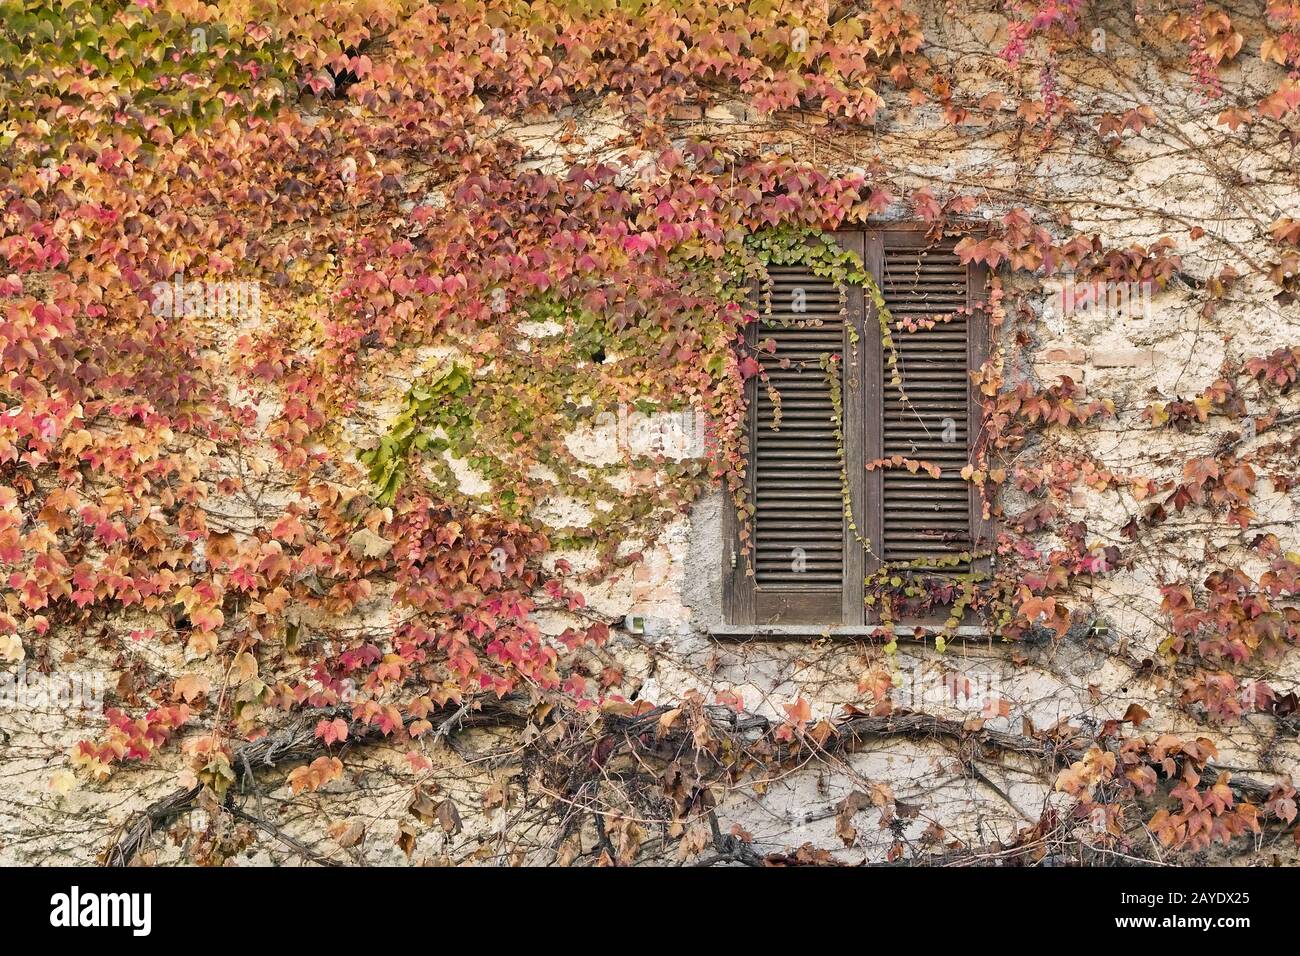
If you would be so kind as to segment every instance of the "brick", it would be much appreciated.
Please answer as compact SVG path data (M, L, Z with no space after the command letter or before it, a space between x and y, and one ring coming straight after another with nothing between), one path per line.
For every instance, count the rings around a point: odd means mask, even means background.
M1082 366L1065 364L1050 363L1046 364L1035 364L1034 370L1042 384L1046 386L1056 385L1061 376L1068 376L1077 386L1082 386L1085 381L1086 369Z
M1052 348L1040 353L1040 360L1047 363L1080 365L1084 363L1086 359L1085 349L1077 348Z
M826 125L829 118L820 113L815 113L797 109L790 110L783 110L775 114L774 119L780 122L789 123L797 125Z
M728 102L720 104L711 105L705 112L705 118L712 121L725 122L753 122L757 117L757 113L742 102Z
M1100 368L1141 367L1153 366L1155 362L1155 353L1148 349L1119 349L1117 350L1099 350L1094 352L1091 357L1091 365Z

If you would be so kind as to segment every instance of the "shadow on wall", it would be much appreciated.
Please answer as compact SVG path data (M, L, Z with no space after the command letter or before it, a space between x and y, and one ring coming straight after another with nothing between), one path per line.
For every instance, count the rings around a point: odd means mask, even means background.
M683 586L682 603L691 610L690 627L693 633L706 636L710 628L723 624L722 577L726 548L723 533L722 508L731 506L721 489L704 494L694 505L689 515L689 535Z

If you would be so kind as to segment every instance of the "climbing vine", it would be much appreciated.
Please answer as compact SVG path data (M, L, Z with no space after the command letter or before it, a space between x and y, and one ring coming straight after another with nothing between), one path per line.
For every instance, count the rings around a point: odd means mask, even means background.
M1200 852L1294 832L1295 645L1300 631L1291 505L1298 438L1296 297L1300 260L1293 153L1300 138L1300 13L1276 1L1254 16L1191 0L1137 2L1118 19L1083 2L1008 0L999 16L958 4L602 0L497 2L0 2L0 661L34 675L82 667L111 673L106 699L42 773L52 798L107 793L146 773L161 796L103 839L103 859L123 864L158 851L153 836L169 828L191 860L220 864L254 845L248 796L282 784L292 800L323 800L360 779L361 754L392 753L403 806L393 845L410 858L439 831L449 858L474 805L508 835L478 859L630 864L644 859L828 863L827 847L764 848L740 823L724 832L727 796L818 763L854 775L843 755L863 742L956 740L962 761L1020 761L1048 791L1035 822L1002 840L1008 854L1039 863L1054 843L1105 853ZM704 500L720 492L748 539L746 387L773 388L762 367L773 267L798 264L873 303L888 380L902 388L894 336L915 326L893 317L865 264L833 241L836 228L901 218L951 238L963 263L989 267L990 359L971 373L986 414L966 469L997 536L985 551L879 570L865 584L879 628L836 651L856 678L812 707L801 684L761 698L683 631L654 632L617 592L691 577L673 543ZM1158 697L1100 718L1003 730L1004 707L964 722L892 702L906 641L950 658L966 624L1025 667L1062 648L1087 648ZM1151 373L1138 399L1115 382L1156 350L1150 329L1091 326L1089 380L1067 336L1085 320L1043 309L1063 285L1128 287L1179 313L1188 368L1214 338L1211 375ZM1151 144L1198 166L1240 221L1160 193L1153 229L1124 230L1131 192L1055 182L1063 155L1129 176ZM887 860L987 849L916 817L906 801L854 778L833 823L840 846L866 846L854 815L879 810ZM1218 769L1217 728L1248 723L1267 738L1250 773ZM838 366L824 356L851 526ZM362 838L348 822L318 834L328 854L358 853ZM944 161L972 147L999 159L969 177ZM475 729L508 741L472 759L454 748ZM1104 49L1121 43L1149 69L1130 76ZM1155 596L1126 618L1105 590ZM459 758L474 799L449 791L446 764ZM934 474L934 463L902 458L868 465ZM1040 177L1011 188L1001 164ZM1142 454L1108 454L1135 434ZM902 633L917 615L942 622Z

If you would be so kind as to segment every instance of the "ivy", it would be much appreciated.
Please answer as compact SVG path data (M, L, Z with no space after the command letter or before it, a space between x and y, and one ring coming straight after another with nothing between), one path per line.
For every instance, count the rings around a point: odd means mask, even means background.
M411 452L441 452L451 448L462 450L472 430L472 416L464 401L472 386L469 373L457 364L453 363L420 384L412 386L405 395L403 408L376 448L358 452L358 459L368 467L377 500L384 504L391 504L406 476Z
M521 828L561 833L555 858L632 864L648 844L641 820L663 823L655 846L755 862L740 835L719 836L716 798L745 781L821 759L854 741L861 713L815 719L802 697L751 722L734 687L655 696L618 651L680 674L700 671L667 641L622 631L621 587L653 550L676 553L662 535L704 493L723 487L745 522L745 383L767 384L746 337L771 312L769 267L797 264L872 303L891 381L901 388L893 318L865 264L833 243L836 228L903 214L949 236L987 214L957 254L996 271L988 306L997 341L977 380L987 423L968 471L999 534L993 552L885 568L865 582L884 629L921 611L947 610L941 642L974 613L1024 661L1040 641L1089 640L1118 668L1129 658L1080 630L1099 579L1169 558L1168 537L1192 527L1208 568L1162 579L1153 608L1170 637L1150 658L1175 707L1211 722L1287 717L1289 689L1269 685L1249 708L1233 700L1258 664L1295 653L1296 558L1255 513L1267 481L1280 496L1294 487L1297 348L1273 341L1193 397L1150 402L1145 420L1070 379L1036 380L1043 283L1068 275L1196 296L1204 318L1258 286L1289 308L1298 275L1295 220L1279 211L1250 248L1211 222L1144 245L1116 245L1070 226L1072 203L1023 209L982 181L912 189L918 169L890 160L892 129L918 115L943 123L942 135L1014 129L1000 161L1066 143L1112 163L1169 127L1259 144L1294 142L1297 15L1277 3L1248 31L1235 11L1183 10L1150 29L1148 76L1194 75L1199 93L1233 102L1206 122L1163 115L1165 95L1096 118L1071 100L1067 53L1090 32L1086 4L1011 3L1003 68L977 94L935 64L914 4L888 0L853 6L770 2L229 4L9 0L0 4L0 558L7 592L0 613L0 657L7 667L112 660L120 673L102 722L72 749L61 789L181 747L184 789L174 806L202 804L218 822L192 858L222 864L248 842L215 835L268 754L305 754L283 777L297 800L342 777L360 746L400 745L415 781L432 766L425 747L484 723L520 736L500 751L528 786L495 780L478 802L497 809L563 792ZM1181 849L1295 823L1294 790L1211 776L1211 744L1136 735L1137 712L1078 738L1066 728L1028 733L1017 754L1057 752L1070 762L1055 782L1079 813L1105 816L1101 846L1145 853L1146 831ZM1156 468L1112 468L1069 445L1135 422L1155 439L1204 440ZM155 289L176 282L256 286L257 314L167 315ZM678 457L630 439L628 421L663 423L679 412L708 423L702 452ZM1122 543L1072 510L1075 493L1104 494ZM453 832L458 813L418 791L409 817ZM1010 855L1074 839L1046 819ZM842 471L844 426L835 361L825 356ZM1235 89L1244 43L1258 52L1260 85ZM1250 210L1274 207L1242 179L1223 185ZM597 141L586 118L619 116L619 135ZM737 108L745 121L725 128L703 118ZM1216 415L1241 423L1241 435L1211 434ZM1244 571L1224 537L1259 565ZM987 575L961 568L994 557Z

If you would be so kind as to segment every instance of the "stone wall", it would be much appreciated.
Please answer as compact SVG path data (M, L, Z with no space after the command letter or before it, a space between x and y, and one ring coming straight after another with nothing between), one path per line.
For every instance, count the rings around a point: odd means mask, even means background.
M1222 365L1300 342L1300 305L1279 301L1263 277L1249 276L1218 311L1206 315L1196 283L1215 275L1230 256L1267 260L1266 226L1279 209L1296 216L1300 198L1290 146L1208 132L1219 105L1202 102L1187 75L1155 76L1130 27L1117 19L1102 53L1081 53L1062 63L1060 81L1080 109L1049 143L1030 133L1010 102L950 123L933 105L909 107L903 94L892 93L890 118L868 135L834 136L808 116L758 117L740 101L677 114L680 131L744 139L836 169L863 167L903 192L925 186L938 197L967 193L993 218L1021 206L1066 234L1096 232L1108 246L1174 239L1185 273L1153 298L1145 315L1061 315L1042 291L1017 299L1000 343L1010 382L1027 378L1043 386L1066 374L1095 398L1114 401L1115 419L1075 430L1047 429L1030 451L1089 457L1101 468L1157 480L1176 477L1188 456L1207 453L1240 427L1217 419L1189 433L1154 428L1139 416L1150 402L1197 394L1219 376ZM1151 665L1165 636L1157 587L1164 580L1203 578L1208 558L1260 571L1237 529L1192 513L1172 516L1128 567L1076 590L1074 628L1063 638L1006 643L993 633L970 634L939 652L931 641L902 639L894 656L872 642L820 639L779 642L714 638L709 632L720 620L724 496L715 490L667 525L655 540L623 542L621 552L643 551L644 560L586 593L591 610L612 620L643 617L644 634L617 629L603 653L625 670L637 699L661 704L738 689L747 711L784 720L783 706L805 698L816 718L870 703L879 675L892 674L894 705L1014 732L1064 721L1086 729L1123 716L1133 702L1151 711L1145 730L1197 735L1206 729L1176 703L1176 676ZM897 835L914 844L928 831L979 846L1009 841L1062 797L1039 767L1012 761L976 766L949 740L882 741L733 789L717 811L724 830L737 824L765 851L813 843L851 861L881 859ZM525 788L515 771L498 770L491 754L508 743L500 733L481 731L438 749L429 789L436 803L450 795L461 809L462 832L423 827L406 853L396 844L410 804L412 775L399 749L380 747L356 753L348 775L314 794L295 797L282 782L253 797L270 805L284 834L337 858L382 862L515 862L498 835L512 824L510 801L483 809L483 792ZM62 776L65 752L97 719L0 708L0 863L89 863L129 815L174 787L180 755L121 771L104 783L68 788ZM972 101L1003 83L1010 69L998 56L1006 24L994 13L949 17L938 3L926 22L927 52ZM1300 747L1294 727L1257 715L1232 728L1214 730L1222 763L1263 779L1300 774ZM1093 490L1080 482L1066 504L1069 518L1086 521L1089 537L1114 544L1139 503L1123 492ZM879 787L918 812L879 828L863 813L853 847L836 834L835 807L853 791L870 794ZM1122 111L1155 97L1160 123L1103 150L1094 131L1101 113ZM1296 495L1260 486L1257 521L1295 548ZM347 425L359 437L382 430L400 388L430 357L386 370L397 382ZM617 461L621 455L610 429L576 431L569 445L585 461ZM593 156L611 148L619 128L615 116L576 115ZM1225 76L1234 93L1263 90L1273 71L1246 55ZM248 863L297 862L301 854L275 835L262 833ZM535 147L532 162L556 164L551 125L504 131ZM1283 692L1300 686L1300 659L1293 654L1260 672ZM579 502L553 501L542 517L560 526L590 519ZM363 823L365 837L341 850L330 825ZM146 859L164 862L180 857L180 848L160 839ZM551 611L540 616L545 630L558 635L571 620ZM107 655L101 666L122 694L120 663ZM579 571L595 561L592 552L563 553ZM179 648L154 664L164 671L184 665ZM467 465L456 463L468 491L483 490ZM384 598L378 594L361 613L383 616ZM656 481L654 474L629 474L629 483ZM1016 492L1006 492L1007 509L1017 511ZM1246 392L1252 412L1263 402Z

